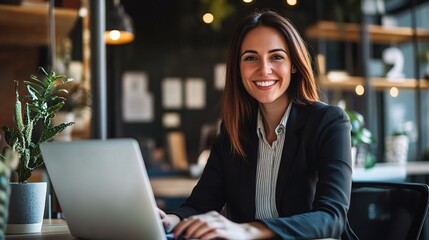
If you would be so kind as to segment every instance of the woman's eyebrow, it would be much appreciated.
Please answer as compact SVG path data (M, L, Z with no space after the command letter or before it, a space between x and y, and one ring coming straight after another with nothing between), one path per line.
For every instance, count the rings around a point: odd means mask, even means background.
M278 48L277 49L273 49L268 51L270 53L276 52L280 51L285 53L288 54L284 49ZM247 53L252 53L257 54L257 51L253 50L248 50L244 51L241 55L242 56Z
M283 49L277 48L279 49L275 49L269 50L269 53L278 52L276 51L281 51L287 54L289 54Z
M253 50L248 50L244 51L241 55L242 56L247 53L255 53L256 55L257 51Z

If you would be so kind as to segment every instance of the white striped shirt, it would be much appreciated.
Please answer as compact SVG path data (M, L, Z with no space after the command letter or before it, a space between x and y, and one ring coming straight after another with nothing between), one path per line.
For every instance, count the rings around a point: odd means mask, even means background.
M292 104L290 103L284 114L284 116L275 130L277 138L270 146L266 138L262 116L260 111L258 112L257 131L259 139L256 182L256 189L255 202L256 208L255 219L265 219L278 217L278 212L276 208L276 199L275 195L278 172L281 160L282 151L284 146L286 125Z

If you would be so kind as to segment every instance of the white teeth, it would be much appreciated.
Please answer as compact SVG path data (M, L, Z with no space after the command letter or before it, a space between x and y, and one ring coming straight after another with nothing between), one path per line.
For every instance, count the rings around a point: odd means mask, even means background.
M274 84L276 82L274 81L259 81L255 82L256 84L256 85L264 87L270 86Z

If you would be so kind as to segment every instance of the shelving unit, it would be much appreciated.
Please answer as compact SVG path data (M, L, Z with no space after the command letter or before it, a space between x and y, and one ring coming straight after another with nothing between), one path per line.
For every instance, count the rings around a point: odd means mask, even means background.
M49 44L49 22L48 7L47 5L37 6L18 6L0 5L0 28L2 32L0 40L0 45L29 46L45 46ZM56 37L59 39L69 34L75 23L78 15L77 9L55 8L54 12L55 18L55 25Z
M361 41L362 25L354 23L339 23L327 21L320 21L306 29L306 34L309 38L349 42L357 42ZM368 31L370 41L375 44L386 44L411 42L414 36L414 32L412 28L402 27L387 27L376 25L368 25L366 30ZM414 89L418 88L423 89L429 89L429 80L421 79L403 79L400 81L390 81L389 79L380 77L371 77L370 85L376 90L381 90L393 87L404 89ZM358 85L364 85L364 78L357 76L348 76L339 82L329 78L326 74L322 74L318 76L318 82L321 87L332 89L342 89L349 90L353 89ZM423 29L416 29L415 32L418 41L429 42L429 30ZM323 69L319 72L325 73L326 69Z
M320 21L306 30L306 35L311 38L357 42L361 40L360 36L362 30L360 24L350 23L339 23L327 21ZM401 43L411 41L414 34L412 28L402 27L387 27L376 25L368 25L368 31L371 42L376 43ZM424 29L416 29L417 40L429 42L429 31Z
M401 79L401 81L391 81L385 78L373 77L371 80L371 86L376 90L382 90L390 88L395 87L402 89L413 89L417 88L424 89L429 89L429 81L424 79L417 80L413 79ZM320 75L318 78L320 86L331 89L348 90L352 90L358 85L365 85L363 77L353 76L348 76L345 80L336 81L331 79L326 75Z
M360 112L365 119L366 126L373 134L377 142L373 145L367 147L369 152L375 155L378 163L387 161L385 140L397 131L407 131L410 135L408 161L423 161L423 150L428 148L428 130L426 106L429 95L429 79L422 79L425 74L421 69L425 67L421 56L429 45L429 26L425 20L429 6L428 1L407 1L403 0L395 4L386 2L383 13L369 11L361 12L360 21L355 23L328 21L333 16L323 16L323 9L329 5L324 6L322 2L319 6L322 10L318 12L317 21L305 29L306 38L317 40L317 64L318 70L317 83L321 90L326 91L324 95L326 101L335 104L341 100L345 102L346 108ZM398 75L405 74L405 79L396 80L387 78L383 68L389 64L383 60L384 50L394 46L400 50L404 59L396 58L397 62L390 70L398 70ZM402 27L378 25L373 22L378 22L385 17L389 17ZM396 87L400 91L390 91ZM356 88L363 85L363 89Z

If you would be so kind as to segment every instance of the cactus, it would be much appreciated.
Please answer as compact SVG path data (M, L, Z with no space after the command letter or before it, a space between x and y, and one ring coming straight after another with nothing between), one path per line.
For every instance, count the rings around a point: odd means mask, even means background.
M15 118L15 127L11 128L7 126L2 127L5 139L8 145L19 154L19 162L16 170L19 182L26 182L31 175L33 170L43 164L43 160L41 156L39 145L44 142L51 141L54 136L62 131L67 127L75 123L73 122L68 122L53 126L52 121L57 111L61 109L64 104L66 99L58 95L62 92L68 93L61 85L73 80L63 75L58 75L54 72L47 73L41 66L39 70L45 76L41 81L36 75L31 75L29 81L24 81L28 94L20 98L18 87L18 82L15 80L15 86L16 98L14 114ZM37 137L32 135L36 129L40 136Z

